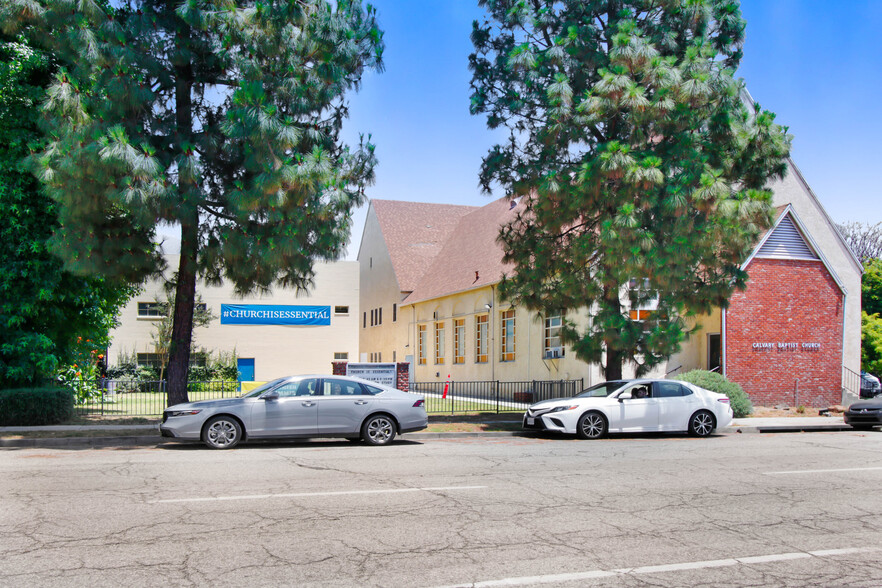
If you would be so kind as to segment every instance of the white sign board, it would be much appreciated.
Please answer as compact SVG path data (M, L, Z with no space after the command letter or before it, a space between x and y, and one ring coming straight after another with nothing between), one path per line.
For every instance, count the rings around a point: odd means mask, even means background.
M348 363L346 375L360 378L393 388L397 388L396 367L396 363Z

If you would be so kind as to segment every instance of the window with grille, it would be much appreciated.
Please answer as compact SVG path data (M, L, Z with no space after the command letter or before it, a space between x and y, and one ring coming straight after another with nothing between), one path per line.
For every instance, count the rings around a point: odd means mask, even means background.
M475 316L475 333L476 363L486 363L488 360L489 323L489 314L484 314Z
M515 360L515 309L501 312L501 361L506 362Z
M418 365L425 365L427 362L426 358L427 344L427 334L426 325L418 325L418 339L417 343L418 347Z
M137 311L137 316L140 318L159 318L163 316L163 314L159 303L155 302L138 302Z
M465 319L454 319L454 353L453 364L464 364L465 360Z
M560 333L562 325L562 313L545 317L543 348L543 358L548 359L560 358L564 356L564 350L561 342Z
M436 322L434 326L435 363L442 366L445 362L445 348L444 344L445 334L445 326L444 322Z

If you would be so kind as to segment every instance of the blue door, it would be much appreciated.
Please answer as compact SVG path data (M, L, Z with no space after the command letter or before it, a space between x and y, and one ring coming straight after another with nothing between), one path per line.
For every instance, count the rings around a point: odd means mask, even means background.
M238 378L239 382L246 381L254 381L255 373L255 358L237 358Z

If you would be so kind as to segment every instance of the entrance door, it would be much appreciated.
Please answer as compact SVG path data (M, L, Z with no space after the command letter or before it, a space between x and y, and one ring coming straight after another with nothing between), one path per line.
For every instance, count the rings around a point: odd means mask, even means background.
M715 370L720 371L721 363L721 334L708 334L708 362L707 369L711 371Z
M241 382L245 381L247 382L254 381L255 375L255 358L237 358L238 380Z

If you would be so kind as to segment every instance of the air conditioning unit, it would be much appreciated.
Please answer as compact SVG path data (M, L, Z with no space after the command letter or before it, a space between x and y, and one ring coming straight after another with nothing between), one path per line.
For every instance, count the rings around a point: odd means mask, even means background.
M545 359L555 359L559 358L563 356L563 349L560 347L553 347L545 350Z

